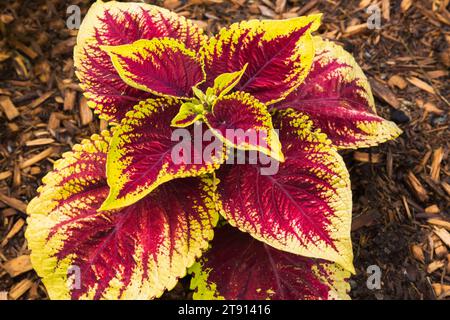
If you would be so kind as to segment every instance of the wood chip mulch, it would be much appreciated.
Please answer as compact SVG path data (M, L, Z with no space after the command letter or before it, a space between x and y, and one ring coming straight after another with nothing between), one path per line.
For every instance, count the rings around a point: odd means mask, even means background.
M448 154L449 148L449 111L450 23L449 0L360 0L356 1L326 0L299 1L273 0L167 0L153 2L194 20L210 34L232 22L253 18L287 18L323 11L325 19L318 33L339 43L352 53L370 80L380 114L400 125L404 132L398 139L374 148L345 152L344 157L351 173L354 203L353 240L357 275L351 278L352 299L450 299L450 187ZM42 178L52 167L52 163L74 144L106 127L106 123L97 119L86 105L74 73L72 53L78 31L66 28L66 11L69 4L80 5L83 16L91 2L86 0L44 0L38 1L2 0L0 4L0 299L47 299L45 289L31 266L25 237L27 204L34 196ZM382 272L381 288L371 290L366 286L367 268L372 265L378 265ZM366 23L369 17L366 8L377 3L381 14L381 29L370 29ZM163 297L169 299L190 298L186 279Z

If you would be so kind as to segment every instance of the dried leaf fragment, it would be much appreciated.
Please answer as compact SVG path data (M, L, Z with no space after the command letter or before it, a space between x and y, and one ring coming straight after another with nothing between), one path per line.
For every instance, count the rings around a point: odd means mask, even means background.
M404 78L398 75L393 75L393 76L389 78L388 83L390 87L396 87L402 90L406 88L407 87L407 83L405 79L404 81Z

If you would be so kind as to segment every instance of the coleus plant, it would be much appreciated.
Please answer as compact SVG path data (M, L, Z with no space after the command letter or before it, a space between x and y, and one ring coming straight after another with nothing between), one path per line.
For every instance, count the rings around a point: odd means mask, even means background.
M354 271L350 232L352 201L348 170L337 150L373 146L398 136L401 132L396 125L376 115L374 102L367 79L351 55L335 44L311 34L319 28L321 15L317 14L285 20L251 20L233 24L209 38L196 24L165 9L141 3L99 2L91 7L80 28L74 55L77 75L91 107L111 124L111 129L81 142L54 164L54 170L46 175L36 197L29 203L27 237L33 265L53 299L146 299L158 297L166 290L170 290L188 271L192 273L191 287L195 290L194 298L257 299L317 299L348 298L348 278ZM172 155L178 143L171 138L174 131L181 128L191 133L200 127L208 128L226 147L199 161L176 161ZM263 176L261 163L228 164L225 159L236 150L260 152L279 162L278 173ZM262 140L231 139L225 134L228 129L266 133ZM188 151L193 158L206 150L202 142ZM224 221L214 231L220 216Z

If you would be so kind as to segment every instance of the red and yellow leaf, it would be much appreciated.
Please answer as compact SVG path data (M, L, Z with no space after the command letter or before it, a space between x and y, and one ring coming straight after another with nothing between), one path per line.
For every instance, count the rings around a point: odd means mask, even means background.
M212 89L207 88L212 91L210 94L212 94L219 98L227 94L238 84L246 70L248 64L245 64L242 69L238 71L221 74L214 79L214 83ZM207 89L207 96L209 94Z
M74 52L74 61L78 78L91 107L105 119L118 123L132 107L141 101L153 95L134 88L126 84L117 73L108 54L100 49L100 45L115 46L129 44L141 39L172 38L181 42L190 50L198 51L202 43L206 38L200 28L192 22L165 9L143 3L121 3L113 1L107 2L98 1L92 5L81 25L78 33L77 42Z
M98 209L108 194L105 172L106 155L110 135L105 133L101 136L96 135L74 147L72 152L65 153L62 159L56 162L54 170L43 179L44 185L39 188L39 195L30 202L27 211L29 215L26 236L31 252L31 259L33 266L42 280L51 299L148 299L160 296L166 288L170 290L208 246L213 236L213 230L218 218L215 208L213 193L215 188L211 179L189 178L169 182L148 196L136 203L123 209L99 212Z
M273 106L278 109L292 108L303 114L307 114L314 123L315 127L321 129L332 141L339 148L350 148L369 147L396 138L402 131L392 122L379 117L376 113L374 101L368 81L363 72L352 56L341 47L331 42L323 40L319 37L314 37L316 53L311 70L303 83L284 100Z
M184 128L189 126L202 119L204 110L203 105L190 102L186 102L182 104L178 113L171 121L171 126L176 127Z
M163 39L139 40L131 44L116 46L101 46L110 56L114 66L122 80L130 86L160 96L169 96L183 98L188 98L192 96L192 88L204 81L205 76L202 64L196 57L196 52L187 49L183 43L177 40L168 38Z
M176 178L199 176L213 171L218 168L225 158L224 150L211 150L210 154L205 154L204 146L206 142L198 144L191 138L195 135L186 129L171 128L171 121L175 116L181 104L180 100L168 98L160 98L143 101L127 114L127 116L115 130L110 146L107 159L107 178L110 191L108 197L102 205L101 210L110 210L130 205L143 198L161 184ZM184 140L180 141L173 138L174 130L186 130L189 140L187 146Z
M193 298L198 300L209 299L244 300L263 300L267 299L280 300L316 300L349 299L348 292L350 287L347 281L351 274L337 265L323 260L313 259L278 250L263 243L236 229L226 225L215 232L215 238L211 243L211 247L189 271L192 275L191 288L195 290Z
M276 174L262 174L263 165L251 164L227 166L222 167L217 173L220 182L218 190L222 215L234 226L260 240L280 250L308 257L324 259L338 263L348 270L354 273L352 246L350 236L352 205L349 174L341 157L324 134L319 131L312 131L312 123L306 116L300 117L290 111L285 111L274 116L274 126L280 129L280 140L282 144L285 162L281 163Z
M233 24L228 28L222 29L217 36L210 38L206 45L202 48L202 54L204 58L207 80L203 87L212 87L214 79L219 75L240 70L248 63L246 71L235 88L238 91L243 91L251 94L262 102L268 104L281 100L299 85L305 78L310 68L314 55L314 50L311 33L319 28L321 15L311 15L306 17L302 17L285 20L251 20Z
M212 111L204 114L204 120L210 128L227 146L243 150L252 150L261 152L270 156L278 161L284 161L281 145L278 136L273 127L271 115L269 114L265 105L247 93L243 92L235 92L217 99L213 106Z
M172 121L172 126L177 127L186 127L191 125L198 120L202 120L205 113L206 113L205 106L211 106L219 99L232 90L234 86L238 83L246 69L247 65L245 65L243 69L239 71L219 75L214 81L214 86L207 89L205 93L195 86L191 88L195 96L195 97L181 106L179 112Z

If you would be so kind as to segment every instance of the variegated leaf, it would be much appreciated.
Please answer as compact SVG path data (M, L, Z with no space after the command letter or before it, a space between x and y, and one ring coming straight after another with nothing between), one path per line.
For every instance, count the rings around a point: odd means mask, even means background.
M293 108L301 114L307 114L314 123L315 127L325 132L335 145L340 148L356 148L373 146L394 138L401 134L401 130L393 123L382 118L376 114L374 101L369 84L363 72L352 56L341 47L331 42L315 37L314 41L316 53L311 70L303 83L284 100L273 106L278 109Z
M206 38L200 28L192 22L165 9L143 3L122 3L113 1L107 2L97 1L91 6L78 31L77 44L74 51L74 61L78 78L91 107L105 119L118 123L132 107L141 101L152 96L152 94L134 88L126 84L117 73L108 54L99 48L103 45L110 46L129 44L141 39L170 38L178 40L190 50L198 51L202 43Z
M27 211L29 215L26 236L31 253L31 259L33 266L42 280L51 299L148 299L160 296L165 289L171 289L206 248L213 235L213 230L218 218L214 203L214 188L213 180L196 178L181 179L168 183L138 202L123 209L99 212L98 209L108 194L105 172L106 154L110 137L106 132L101 136L96 135L74 147L72 152L65 153L62 159L56 162L54 170L43 179L43 185L39 189L39 195L30 202Z
M251 94L262 102L268 104L281 100L299 85L307 75L314 56L314 49L310 32L316 31L320 24L320 15L311 15L306 17L302 17L285 20L251 20L233 24L228 28L222 29L217 36L210 38L207 44L202 49L202 54L204 58L207 80L203 87L212 87L214 79L221 74L240 70L248 63L245 73L235 87L236 91L243 91Z
M352 246L350 235L352 202L349 175L341 157L333 147L325 134L312 130L312 122L305 116L299 117L291 111L285 111L275 115L274 126L280 129L280 139L285 157L285 162L280 164L277 172L273 171L262 174L264 166L260 164L252 164L225 166L218 171L217 175L220 182L218 190L221 204L221 213L232 225L260 240L280 250L309 257L324 259L338 263L348 270L354 272Z
M347 281L351 274L336 264L317 259L307 258L275 249L230 226L226 225L215 232L215 237L211 244L211 249L189 270L192 274L191 289L195 290L193 298L198 300L209 299L244 300L261 300L265 299L282 300L316 300L349 299L348 292L350 287Z
M113 136L107 158L107 179L110 190L108 197L102 205L100 210L109 210L130 205L141 199L151 192L160 185L175 178L198 176L211 172L218 168L223 161L225 156L223 150L211 149L208 154L204 147L210 142L200 140L200 143L195 143L193 128L188 129L178 129L170 126L172 120L175 116L181 104L180 100L169 98L160 98L143 101L127 114L127 116L116 129ZM175 134L173 130L179 130ZM196 139L202 139L201 135Z
M227 146L243 150L252 150L261 152L273 158L278 161L284 161L284 159L278 136L273 127L271 116L268 112L265 105L247 93L243 92L235 92L218 99L214 104L212 111L204 114L204 120L211 129Z
M213 91L209 93L219 98L225 95L231 91L240 81L247 68L248 64L245 64L242 69L238 71L221 74L214 79L214 83L212 88L208 88L207 93L208 96L208 90Z
M193 95L192 88L204 81L205 76L202 64L197 58L197 53L186 48L184 44L174 39L166 38L149 40L143 39L130 44L118 46L101 46L102 50L106 51L110 56L114 66L122 80L130 86L160 96L169 96L183 98L188 98Z
M204 109L203 105L190 102L186 102L182 104L178 113L171 121L171 126L176 127L184 128L190 126L196 122L201 120L203 116Z

